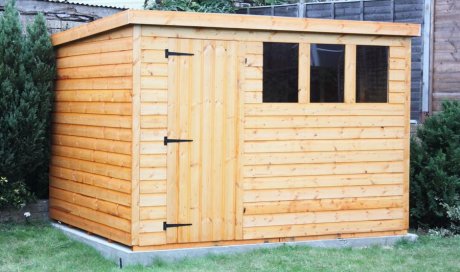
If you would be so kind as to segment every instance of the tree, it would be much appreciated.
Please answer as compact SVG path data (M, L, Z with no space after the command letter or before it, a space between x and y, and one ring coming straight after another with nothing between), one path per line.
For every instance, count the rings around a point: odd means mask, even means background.
M184 11L193 12L202 12L225 13L232 13L236 10L233 4L233 1L229 0L151 0L149 1L145 1L145 9L156 10Z
M23 35L18 13L15 7L15 1L11 0L6 3L5 10L0 19L0 57L3 61L0 64L0 177L6 178L8 188L36 188L37 176L44 176L43 171L47 168L48 146L48 135L50 120L50 114L52 98L52 82L54 78L54 57L51 44L46 29L43 16L37 18L32 26L27 30L27 36ZM29 186L16 186L23 183ZM23 196L27 198L28 193ZM6 189L1 192L3 194Z
M40 128L41 132L44 132L44 137L37 144L43 147L43 152L37 156L36 160L38 164L36 171L32 172L27 179L27 184L36 195L40 197L46 197L48 190L48 168L50 155L51 113L54 95L54 80L56 72L54 50L47 30L45 17L41 14L37 14L33 23L27 27L27 36L25 40L25 56L24 63L26 71L30 74L32 83L38 96L35 106L38 108L37 113L37 121L41 123Z

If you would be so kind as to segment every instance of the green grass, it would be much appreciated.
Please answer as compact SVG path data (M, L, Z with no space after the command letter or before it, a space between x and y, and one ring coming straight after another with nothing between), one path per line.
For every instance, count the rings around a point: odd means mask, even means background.
M242 254L211 256L172 263L158 261L152 266L145 268L138 266L125 267L122 271L275 271L402 271L460 271L460 237L444 238L428 236L422 236L417 243L400 243L393 247L375 247L360 249L321 249L317 248L284 246L276 249L265 249ZM0 225L0 271L121 271L116 264L106 260L91 248L77 242L70 240L57 230L46 224L26 225Z

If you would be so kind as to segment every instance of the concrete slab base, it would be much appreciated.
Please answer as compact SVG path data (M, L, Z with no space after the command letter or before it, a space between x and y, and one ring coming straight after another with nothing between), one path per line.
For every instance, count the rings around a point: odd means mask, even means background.
M132 251L130 248L116 243L111 243L104 239L97 236L90 235L80 230L74 229L58 223L52 223L53 226L60 230L66 235L72 239L82 242L94 248L98 251L105 257L115 262L121 266L138 264L145 265L149 265L158 260L165 261L175 261L183 259L204 256L211 254L220 254L239 253L257 249L278 247L283 245L296 246L304 246L330 248L357 247L366 247L375 245L386 246L390 246L401 240L405 240L413 242L417 240L418 236L414 234L391 236L360 238L354 238L327 240L301 241L295 242L266 243L256 244L241 245L206 247L179 249L158 250L145 252Z

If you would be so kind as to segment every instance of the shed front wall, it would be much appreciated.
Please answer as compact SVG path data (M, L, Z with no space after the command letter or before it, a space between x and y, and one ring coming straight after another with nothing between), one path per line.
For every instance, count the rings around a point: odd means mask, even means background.
M404 233L408 228L409 121L410 105L410 38L361 35L305 34L282 32L254 32L189 28L141 26L140 33L140 156L139 226L133 229L133 235L138 235L138 245L142 247L163 248L172 243L163 229L163 223L189 223L171 221L177 210L168 199L173 188L167 186L173 172L167 169L173 166L168 158L168 147L163 142L173 123L168 115L168 102L171 92L171 69L177 69L168 64L171 58L186 62L187 56L165 58L165 49L171 48L171 38L183 40L191 44L213 41L226 44L233 43L239 52L234 55L237 72L237 83L234 89L237 106L236 177L234 191L228 193L234 208L232 240L281 241L288 239L313 239L317 237L350 237ZM308 102L308 75L304 55L310 43L346 44L347 49L345 103L320 104ZM299 80L299 103L262 103L263 41L300 43ZM354 103L353 53L357 45L389 45L389 88L388 103ZM204 70L196 71L192 62L190 68L201 77ZM222 76L217 73L211 80L222 80ZM223 196L222 201L230 201Z
M132 203L132 122L133 27L125 27L61 46L56 49L57 75L55 95L55 107L53 112L52 155L50 170L50 217L54 219L124 244L131 245Z

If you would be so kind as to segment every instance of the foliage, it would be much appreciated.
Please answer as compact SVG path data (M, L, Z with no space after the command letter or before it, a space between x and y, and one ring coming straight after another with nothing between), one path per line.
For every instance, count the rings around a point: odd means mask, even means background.
M193 12L223 13L232 13L236 10L233 4L233 1L229 0L151 0L145 2L145 9L156 10L182 11Z
M411 139L410 201L411 211L410 209L411 223L412 227L432 228L441 227L450 227L454 219L448 216L449 208L459 206L460 196L460 104L457 102L445 102L443 105L443 111L436 115L429 117L425 122L417 131L417 136Z
M23 181L17 181L11 184L8 181L5 177L0 177L0 209L11 208L11 207L19 209L24 205L24 200L30 200L34 199L34 198L27 188Z
M37 17L34 23L27 31L27 36L23 33L18 13L15 7L15 0L6 2L5 10L0 19L0 59L4 60L0 64L0 128L0 175L8 180L8 186L22 190L38 189L37 178L41 177L44 181L46 175L48 151L50 115L52 100L52 84L54 77L54 58L53 51L45 25L43 16ZM20 194L26 196L31 194Z

